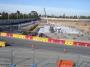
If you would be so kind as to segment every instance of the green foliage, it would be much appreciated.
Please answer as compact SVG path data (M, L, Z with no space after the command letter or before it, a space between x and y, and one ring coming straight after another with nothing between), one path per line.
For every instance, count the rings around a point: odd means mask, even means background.
M0 13L0 19L26 19L33 18L38 19L39 17L37 12L36 11L32 11L28 14L24 14L19 11L15 12L17 13L10 13L4 12Z
M75 16L77 15L73 16L67 16L64 14L59 16L51 15L47 15L47 17L54 18L63 18L76 19L90 19L90 16ZM42 16L44 16L43 14Z

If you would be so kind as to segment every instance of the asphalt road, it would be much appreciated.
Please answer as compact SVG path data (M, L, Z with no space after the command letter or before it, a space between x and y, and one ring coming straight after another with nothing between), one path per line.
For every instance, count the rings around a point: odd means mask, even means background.
M78 54L88 56L90 56L90 48L86 47L82 47L68 46L58 44L44 43L34 41L24 40L20 39L8 38L0 37L0 40L6 41L7 43L12 45L15 46L19 46L24 47L31 48L32 45L34 45L34 48L38 49L41 48L39 49L44 49L53 51L64 52L64 49L66 49L66 52L74 54Z

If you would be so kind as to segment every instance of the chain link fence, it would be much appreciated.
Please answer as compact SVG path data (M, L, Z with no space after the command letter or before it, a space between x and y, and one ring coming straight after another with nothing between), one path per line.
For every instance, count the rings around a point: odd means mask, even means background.
M23 48L19 47L7 47L3 48L0 48L0 67L56 67L56 62L58 59L63 60L63 59L66 60L72 60L75 64L75 66L73 67L90 67L90 57L86 56L84 56L77 54L65 53L61 52L57 52L43 49L36 49L21 47ZM12 65L9 64L14 64L14 66ZM34 64L36 65L33 65Z

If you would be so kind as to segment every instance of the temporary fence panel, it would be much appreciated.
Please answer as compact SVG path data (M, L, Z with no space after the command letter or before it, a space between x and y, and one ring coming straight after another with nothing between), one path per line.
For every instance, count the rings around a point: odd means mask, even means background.
M10 64L9 67L16 67L16 65L12 64Z
M73 46L73 43L75 43L71 40L65 40L65 45L68 45Z

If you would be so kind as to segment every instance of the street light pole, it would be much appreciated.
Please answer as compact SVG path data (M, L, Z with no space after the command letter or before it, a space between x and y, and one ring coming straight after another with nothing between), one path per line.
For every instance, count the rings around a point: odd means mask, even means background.
M8 22L10 22L10 13L8 11ZM12 30L12 25L9 25L10 27L9 31L11 32Z
M33 55L33 64L35 64L35 52L34 45L32 45Z
M11 52L10 50L11 54L11 58L10 56L11 60L11 65L10 63L9 67L15 67L16 66L13 61L14 61L13 55L14 57L13 53L14 49L13 51L13 47L11 47Z
M24 13L23 15L23 20L24 18Z
M17 14L17 20L18 18L18 12Z
M45 16L47 24L48 24L48 21L46 11L44 7Z

